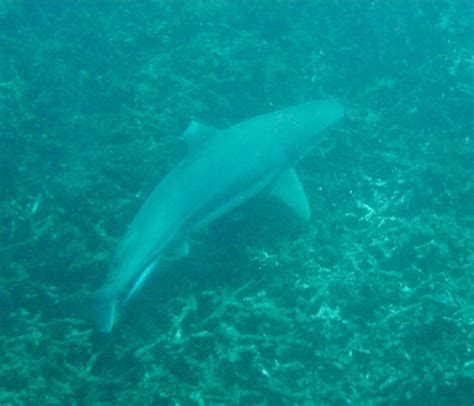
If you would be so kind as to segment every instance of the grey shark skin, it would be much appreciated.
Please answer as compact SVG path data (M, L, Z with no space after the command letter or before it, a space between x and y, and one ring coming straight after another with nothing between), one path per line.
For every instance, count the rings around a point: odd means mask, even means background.
M293 166L296 161L321 142L326 136L326 129L340 120L345 110L337 101L324 100L310 102L260 116L237 124L225 130L219 130L192 122L182 136L188 145L188 154L158 185L141 207L119 245L115 261L102 288L95 292L93 296L95 322L100 333L109 333L114 323L117 302L122 299L127 300L142 285L165 251L173 250L176 255L183 256L188 253L188 239L191 233L208 224L265 190L285 203L301 218L308 221L310 217L310 210L305 193Z

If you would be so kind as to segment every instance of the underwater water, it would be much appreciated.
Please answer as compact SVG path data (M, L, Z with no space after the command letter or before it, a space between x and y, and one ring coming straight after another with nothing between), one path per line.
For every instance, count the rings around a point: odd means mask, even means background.
M170 0L98 1L0 0L0 405L381 405L472 405L474 394L474 2L451 0L348 1L344 0ZM186 146L180 137L192 119L223 129L258 115L316 99L336 99L346 107L345 118L330 130L327 141L295 165L314 215L306 224L278 201L263 194L229 215L192 235L189 257L163 259L140 291L121 307L112 333L104 336L94 331L88 298L102 283L114 260L117 244L151 190L186 155Z

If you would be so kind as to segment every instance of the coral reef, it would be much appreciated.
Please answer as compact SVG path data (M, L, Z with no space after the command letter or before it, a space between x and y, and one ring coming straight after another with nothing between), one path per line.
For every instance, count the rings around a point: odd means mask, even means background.
M0 5L0 349L0 405L183 404L466 404L474 402L474 150L472 137L474 112L473 5L460 0L380 2L314 1L186 1L148 0L129 2L93 2L3 1ZM190 258L164 261L139 295L129 302L111 335L98 338L86 318L88 294L99 285L111 261L115 245L147 193L186 152L178 136L192 117L222 128L257 114L327 95L335 96L348 106L347 117L322 148L300 162L298 169L312 205L313 221L302 225L279 203L263 197L245 207L239 223L222 221L193 237Z

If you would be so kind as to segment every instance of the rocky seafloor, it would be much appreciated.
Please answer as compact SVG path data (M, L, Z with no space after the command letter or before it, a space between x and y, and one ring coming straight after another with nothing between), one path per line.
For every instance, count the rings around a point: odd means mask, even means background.
M471 404L474 400L474 169L473 125L474 76L473 5L462 1L349 2L345 1L214 1L60 2L3 0L0 7L0 405L63 405L352 404ZM333 96L347 106L347 114L323 146L297 165L314 217L304 225L279 203L263 196L242 208L236 221L222 220L193 236L189 258L164 260L141 292L123 310L111 335L98 337L84 314L84 299L100 285L113 258L115 246L146 195L186 152L179 136L191 117L222 128L253 116L308 100Z

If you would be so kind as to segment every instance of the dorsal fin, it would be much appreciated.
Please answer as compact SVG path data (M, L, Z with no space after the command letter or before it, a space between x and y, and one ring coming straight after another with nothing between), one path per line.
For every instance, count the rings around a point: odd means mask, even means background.
M218 134L219 130L213 127L205 125L193 120L190 123L187 128L184 132L182 137L188 146L189 150L190 151L194 150L204 143Z

